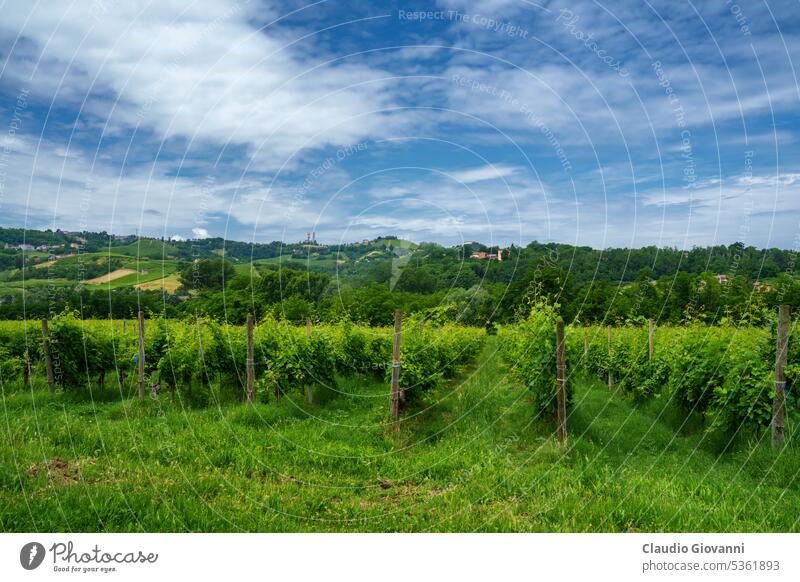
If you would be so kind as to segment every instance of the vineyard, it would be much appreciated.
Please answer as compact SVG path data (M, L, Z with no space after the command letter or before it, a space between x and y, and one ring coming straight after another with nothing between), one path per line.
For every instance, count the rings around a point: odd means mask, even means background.
M673 405L683 416L700 418L708 435L729 435L732 439L741 432L748 433L771 426L775 398L776 320L768 327L749 327L692 325L649 328L646 321L620 327L584 326L574 325L567 328L565 342L567 367L574 378L589 377L606 382L609 387L637 404L653 399ZM532 311L530 316L518 325L501 329L500 339L506 359L512 364L512 374L531 390L538 414L552 417L556 403L556 312L549 305L540 302ZM800 341L788 343L785 368L784 407L797 413L798 403L795 387L800 379ZM572 399L571 383L567 383L566 400L568 406Z
M352 323L295 325L267 318L242 327L209 320L174 320L152 317L137 321L83 320L68 311L46 322L0 322L0 378L4 410L4 445L0 459L0 525L7 531L177 531L799 531L800 523L794 509L800 501L800 457L796 449L798 342L790 340L785 372L786 443L777 451L768 445L775 393L777 319L766 327L706 326L649 326L646 320L613 327L573 324L560 328L556 309L541 301L523 321L486 334L485 330L407 316L401 328L358 326ZM567 447L557 439L560 389L569 437ZM399 389L400 423L392 423L394 385ZM146 392L140 399L139 374Z
M4 383L22 378L28 384L32 375L45 376L46 355L51 361L52 375L51 384L67 391L80 391L96 385L104 389L110 377L125 398L134 395L140 356L139 325L136 321L80 320L75 313L65 312L47 323L47 339L39 322L0 322L0 369ZM391 374L393 329L376 327L362 328L349 323L334 325L298 327L268 319L252 328L252 362L255 394L265 401L271 397L277 400L284 394L299 393L305 395L308 388L315 385L328 390L335 390L335 377L362 374L389 379ZM248 336L246 327L208 321L185 322L155 318L142 320L141 365L145 383L154 398L165 387L173 399L180 397L204 403L215 397L247 398ZM471 361L480 350L485 336L484 330L447 324L434 326L410 318L403 339L403 364L399 373L404 397L411 401L420 393L453 376L459 367Z

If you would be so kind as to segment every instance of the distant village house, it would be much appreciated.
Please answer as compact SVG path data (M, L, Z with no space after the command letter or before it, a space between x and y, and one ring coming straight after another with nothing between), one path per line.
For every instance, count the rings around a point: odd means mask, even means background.
M484 251L479 251L473 252L470 256L470 258L481 260L492 260L503 261L503 249L498 249L497 253L492 253Z

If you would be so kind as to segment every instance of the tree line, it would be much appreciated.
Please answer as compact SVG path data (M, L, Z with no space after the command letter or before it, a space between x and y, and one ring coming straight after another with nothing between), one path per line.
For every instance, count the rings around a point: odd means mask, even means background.
M302 323L308 317L322 322L349 319L374 325L389 325L395 308L475 325L490 325L518 320L533 296L545 296L565 320L589 323L614 322L640 317L673 323L695 320L715 323L721 320L760 322L763 312L785 302L800 310L800 288L794 251L748 247L738 243L727 246L705 247L686 250L652 248L600 250L567 245L535 243L506 249L503 261L470 259L474 246L448 248L431 243L403 247L403 260L398 260L400 240L388 238L365 245L346 245L351 259L340 264L292 260L279 264L260 264L245 275L228 258L197 258L182 263L181 288L174 294L122 288L99 292L79 285L54 288L32 287L26 291L25 301L0 301L0 319L38 317L67 308L80 310L87 317L132 317L140 308L173 317L198 314L242 324L248 313L265 314ZM318 247L315 254L334 253L334 247Z

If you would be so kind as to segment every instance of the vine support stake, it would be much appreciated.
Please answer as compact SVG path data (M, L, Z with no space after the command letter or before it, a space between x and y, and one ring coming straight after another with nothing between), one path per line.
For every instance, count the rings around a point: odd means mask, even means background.
M246 369L246 399L248 403L253 403L254 387L254 367L253 344L253 314L247 314L247 336Z
M310 341L312 334L312 326L310 318L306 318L306 338ZM313 388L311 382L307 386L307 400L309 404L313 404Z
M201 363L202 364L204 360L204 350L202 340L202 319L197 317L196 322L196 332L198 340L198 356Z
M612 390L614 386L614 382L613 375L611 369L612 342L612 326L608 324L607 330L607 334L608 352L609 358L607 379L608 383L608 389Z
M584 327L583 341L584 339L584 356L588 355L589 349L588 333L588 329Z
M772 425L772 448L778 448L782 446L784 441L785 391L786 382L785 375L785 367L787 362L788 346L788 338L790 322L790 309L789 305L784 304L779 306L777 333L775 372L775 394L773 402Z
M203 385L203 380L205 372L205 364L203 340L202 318L198 317L196 319L196 329L198 349L198 354L199 362L201 367L198 376L201 386ZM192 395L192 376L190 373L188 380L187 390L188 394Z
M45 363L47 377L48 389L50 392L54 392L54 376L50 342L48 328L48 323L47 319L42 319L41 322L43 342L43 352Z
M138 312L138 393L140 401L143 401L145 396L144 376L145 366L145 352L144 329L144 313L140 309Z
M648 320L649 325L648 334L648 359L651 360L653 359L654 351L654 338L655 322L653 318Z
M560 318L556 323L556 365L557 391L556 395L557 405L557 420L558 424L557 431L558 440L562 445L566 445L567 438L566 415L566 372L565 353L564 321Z
M402 330L402 312L399 310L395 310L395 318L393 346L390 398L390 413L392 425L395 430L399 429L400 413L400 404L401 396L399 383L400 367L401 334Z
M31 367L31 362L28 351L26 349L23 365L23 375L24 385L26 389L30 387Z

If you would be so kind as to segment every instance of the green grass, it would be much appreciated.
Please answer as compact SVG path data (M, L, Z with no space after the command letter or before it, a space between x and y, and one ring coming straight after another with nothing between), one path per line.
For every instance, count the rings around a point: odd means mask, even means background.
M30 279L15 281L10 281L0 282L0 291L16 291L20 292L26 289L47 287L50 286L72 286L76 284L76 282L60 278L52 278L50 279Z
M176 246L156 240L143 239L126 245L115 246L111 247L115 253L136 257L145 258L158 259L174 257L179 252Z
M98 260L102 260L107 261L108 259L115 258L121 259L125 263L131 261L131 256L114 252L100 251L101 252L81 253L74 255L63 257L53 260L59 264L64 265L86 263ZM29 269L29 271L41 271L46 273L48 267L34 267L33 269Z
M124 264L123 268L139 269L139 271L146 270L147 274L133 273L113 280L109 282L96 285L92 285L92 289L105 290L131 286L151 281L158 280L173 274L178 271L178 265L176 261L167 259L161 260L137 261L134 259Z
M575 406L569 417L570 447L565 453L553 440L551 421L535 418L527 392L512 382L494 352L497 344L490 339L478 363L406 410L399 435L387 430L387 385L364 379L340 379L337 395L317 390L318 404L312 407L299 402L299 394L287 394L282 403L226 404L197 410L161 401L120 400L113 392L94 391L95 401L80 395L12 391L13 386L3 386L0 461L0 528L5 531L698 531L798 531L800 457L793 440L778 454L763 443L741 442L736 450L719 454L717 444L706 442L700 429L678 429L676 415L654 403L638 408L597 383L576 381Z
M249 277L253 277L258 276L258 271L254 266L249 263L237 263L233 265L237 275L244 275Z

